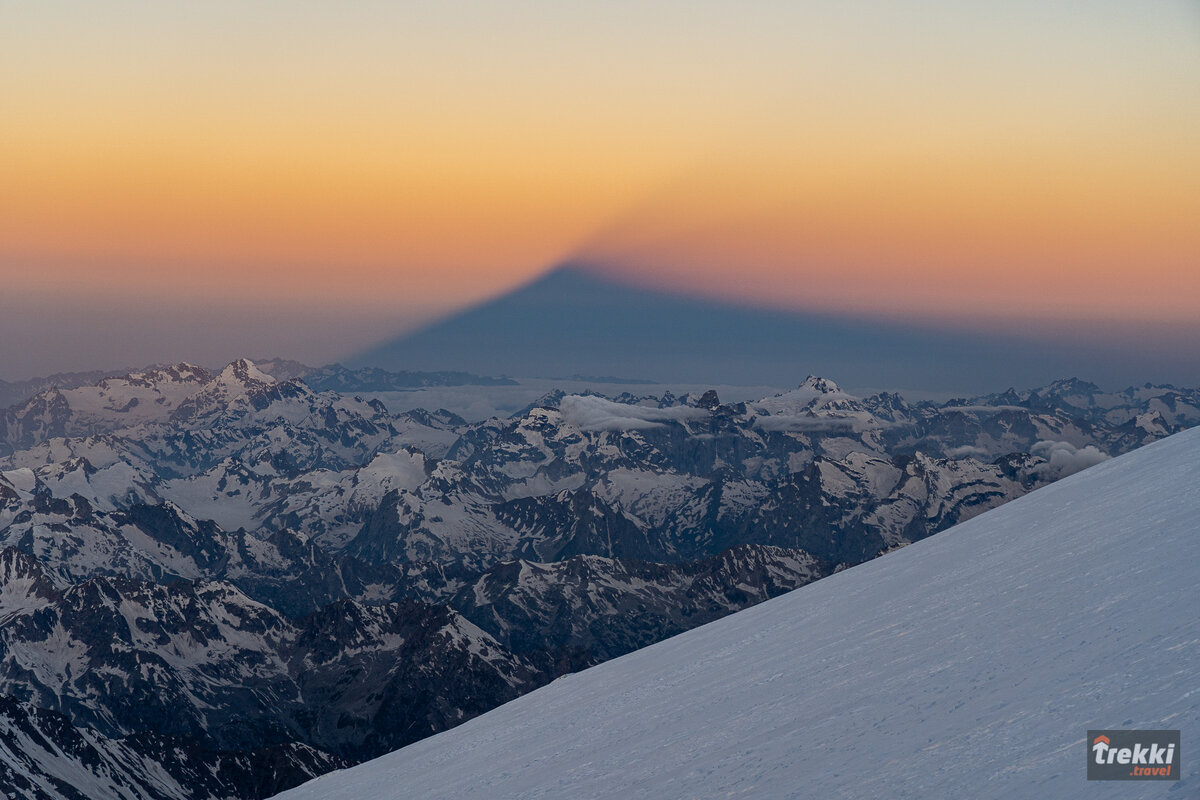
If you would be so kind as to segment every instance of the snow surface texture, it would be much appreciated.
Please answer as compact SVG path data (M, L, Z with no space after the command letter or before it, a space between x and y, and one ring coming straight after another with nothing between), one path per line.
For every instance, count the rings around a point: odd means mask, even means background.
M1200 535L1200 432L1198 427L1094 467L928 539L708 625L553 683L450 731L349 770L323 776L280 796L289 800L381 800L395 798L516 798L867 797L1076 798L1195 797L1200 790ZM1086 782L1085 738L1088 728L1182 729L1181 782Z

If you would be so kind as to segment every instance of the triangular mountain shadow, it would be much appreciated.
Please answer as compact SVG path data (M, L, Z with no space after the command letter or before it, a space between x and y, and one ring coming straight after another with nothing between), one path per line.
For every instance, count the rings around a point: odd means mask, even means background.
M910 387L950 391L986 391L1002 385L1040 385L1062 374L1089 374L1093 362L1105 376L1104 359L1094 353L1054 351L1049 343L1038 345L1029 340L953 332L860 317L769 310L631 286L569 264L507 294L349 358L349 364L400 370L458 370L493 375L560 377L580 374L615 375L661 381L758 385L791 385L806 374L830 375L849 387Z

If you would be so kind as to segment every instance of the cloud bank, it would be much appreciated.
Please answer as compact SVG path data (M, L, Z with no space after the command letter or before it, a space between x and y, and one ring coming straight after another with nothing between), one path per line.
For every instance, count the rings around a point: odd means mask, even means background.
M568 423L583 430L602 431L618 431L650 429L664 427L667 422L681 422L706 416L708 411L688 406L676 406L665 408L658 408L628 405L593 396L570 395L561 400L558 408Z
M1080 449L1065 441L1050 441L1044 440L1036 443L1031 449L1032 454L1046 459L1048 463L1038 466L1033 472L1048 479L1058 479L1075 473L1111 458L1091 444Z

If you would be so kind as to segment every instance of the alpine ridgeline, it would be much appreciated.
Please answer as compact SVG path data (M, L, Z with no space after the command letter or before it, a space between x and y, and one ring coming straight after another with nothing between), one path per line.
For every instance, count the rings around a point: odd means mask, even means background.
M398 800L402 798L545 798L824 797L1113 798L1195 796L1200 770L1191 752L1170 764L1182 780L1166 787L1152 782L1093 783L1086 780L1089 728L1182 729L1184 741L1194 740L1200 705L1196 682L1200 643L1197 521L1200 517L1200 430L1195 428L1098 466L909 547L656 645L557 681L457 728L371 762L320 778L280 796L280 800Z
M1080 380L939 404L907 402L895 393L854 397L827 379L808 378L792 391L748 403L725 404L716 393L650 396L551 393L515 416L470 423L445 410L393 413L367 389L415 379L330 368L316 377L292 363L237 361L218 371L182 364L45 389L0 412L0 792L14 797L260 798L337 767L371 758L448 729L568 673L633 651L902 547L1081 469L1200 422L1200 392L1161 385L1108 393ZM358 394L313 387L329 380Z

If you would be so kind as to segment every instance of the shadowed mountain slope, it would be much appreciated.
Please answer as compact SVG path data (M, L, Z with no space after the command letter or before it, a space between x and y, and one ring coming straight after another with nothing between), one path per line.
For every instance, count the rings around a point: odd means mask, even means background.
M1196 664L1200 662L1200 585L1195 578L1200 549L1195 523L1200 516L1200 429L1192 429L1084 471L909 547L684 634L558 681L458 727L358 767L325 776L279 796L288 800L391 800L395 798L538 798L829 797L1108 798L1194 796L1200 774L1194 757L1184 755L1178 785L1090 783L1084 779L1088 728L1182 729L1183 742L1195 741L1200 711Z

